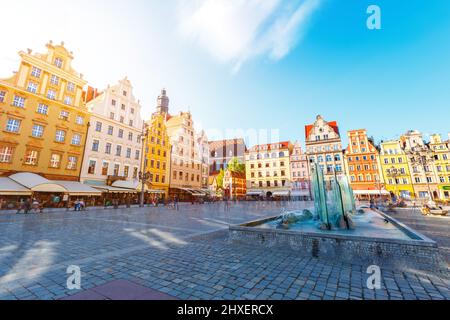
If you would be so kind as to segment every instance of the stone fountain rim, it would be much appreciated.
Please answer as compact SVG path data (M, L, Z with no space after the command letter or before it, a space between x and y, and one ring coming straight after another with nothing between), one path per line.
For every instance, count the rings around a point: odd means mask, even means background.
M418 232L412 229L395 219L376 209L370 209L388 220L399 229L412 239L408 240L400 239L394 239L374 237L369 237L357 235L351 235L329 234L322 232L300 231L285 230L279 229L259 228L254 225L260 225L274 220L280 217L280 215L273 216L258 220L254 220L243 224L229 226L229 231L252 231L262 233L280 234L285 235L308 236L312 237L345 240L356 240L370 242L391 243L423 247L438 247L437 243L433 240Z

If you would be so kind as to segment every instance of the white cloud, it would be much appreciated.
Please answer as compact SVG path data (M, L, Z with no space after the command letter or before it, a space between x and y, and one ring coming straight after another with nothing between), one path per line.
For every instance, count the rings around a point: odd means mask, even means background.
M259 55L267 55L274 60L278 60L286 56L299 39L309 17L319 6L320 0L285 1L280 0L180 0L178 7L178 13L177 17L181 34L201 47L221 63L232 63L234 72L238 71L240 67L246 60Z

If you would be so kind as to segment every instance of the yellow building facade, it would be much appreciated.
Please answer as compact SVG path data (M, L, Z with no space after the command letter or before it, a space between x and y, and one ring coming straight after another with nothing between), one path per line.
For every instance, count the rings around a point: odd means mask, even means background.
M167 114L162 113L154 113L151 119L146 124L146 133L147 133L145 150L144 163L145 172L150 174L149 182L150 188L153 192L157 192L164 195L167 199L169 192L169 173L171 148L165 123Z
M51 41L46 46L48 50L46 54L33 54L29 48L27 52L19 52L21 62L18 71L10 78L0 80L0 175L8 175L15 172L32 172L53 180L68 180L75 181L79 179L89 119L89 114L82 97L83 88L86 82L71 66L73 55L63 45L53 45Z
M387 191L394 195L408 199L414 198L414 189L412 183L408 162L408 157L402 148L399 140L394 140L392 141L388 141L381 143L380 159L383 176L385 183L385 187Z

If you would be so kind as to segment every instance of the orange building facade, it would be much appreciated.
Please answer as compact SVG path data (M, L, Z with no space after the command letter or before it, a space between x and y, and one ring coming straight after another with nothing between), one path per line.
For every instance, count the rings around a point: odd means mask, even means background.
M381 173L380 172L380 164L379 153L374 144L368 137L365 129L353 130L348 132L348 138L349 144L345 152L344 158L347 173L352 187L356 196L362 196L379 195L385 192Z

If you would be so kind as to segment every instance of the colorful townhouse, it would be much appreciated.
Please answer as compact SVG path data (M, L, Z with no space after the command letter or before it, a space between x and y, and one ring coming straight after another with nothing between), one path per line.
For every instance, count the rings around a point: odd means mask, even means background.
M438 195L441 200L450 200L450 140L444 142L439 134L435 134L431 136L429 146L435 160L434 162L435 170L437 175L437 179Z
M386 190L393 195L407 199L411 199L414 198L414 188L412 184L411 176L408 162L408 158L401 144L401 140L392 140L392 141L381 142L380 158L381 168Z
M246 174L243 172L237 172L229 169L225 171L223 181L223 188L225 195L231 199L245 199L247 191L246 186Z
M145 132L146 136L144 140L144 156L143 171L149 175L148 184L151 192L167 199L169 195L170 175L170 161L171 149L172 149L167 131L166 122L168 115L168 105L169 101L165 90L162 90L161 94L158 98L156 112L153 113L150 120L146 122Z
M120 184L120 186L135 189L138 184L138 174L141 169L142 137L143 120L141 118L141 106L139 101L134 97L132 84L129 79L125 78L114 85L108 87L87 103L87 107L91 115L90 123L81 175L81 182L92 185L101 186L108 186Z
M292 154L294 146L291 142L285 142L273 143L269 144L257 145L248 150L245 157L247 188L247 195L252 196L277 197L290 197L292 189L290 166L290 157Z
M370 140L365 129L361 129L357 130L348 131L348 138L349 144L344 155L346 172L355 195L359 198L368 198L375 196L390 195L384 188L383 176L381 171L380 156L378 151L373 141Z
M326 181L330 181L335 175L344 175L345 173L343 152L341 139L338 125L336 121L329 122L325 120L319 115L314 123L305 127L306 145L306 153L311 164L312 163L317 163L323 171L325 176Z
M296 199L306 200L311 198L312 191L310 188L310 168L307 156L303 151L301 144L298 141L294 143L293 150L292 154L290 158L291 174L292 188L292 192L291 196Z
M407 156L411 179L413 185L415 198L422 200L431 200L439 198L435 161L432 150L429 147L424 141L421 132L414 130L410 130L400 137L401 146Z
M39 53L33 53L31 49L18 52L21 60L18 70L12 77L0 80L0 175L8 175L18 172L28 172L38 174L50 180L61 180L78 181L80 176L82 161L84 153L90 115L82 97L83 87L87 84L82 75L72 69L73 53L64 48L64 42L57 46L50 41L46 46L47 52L43 54Z

